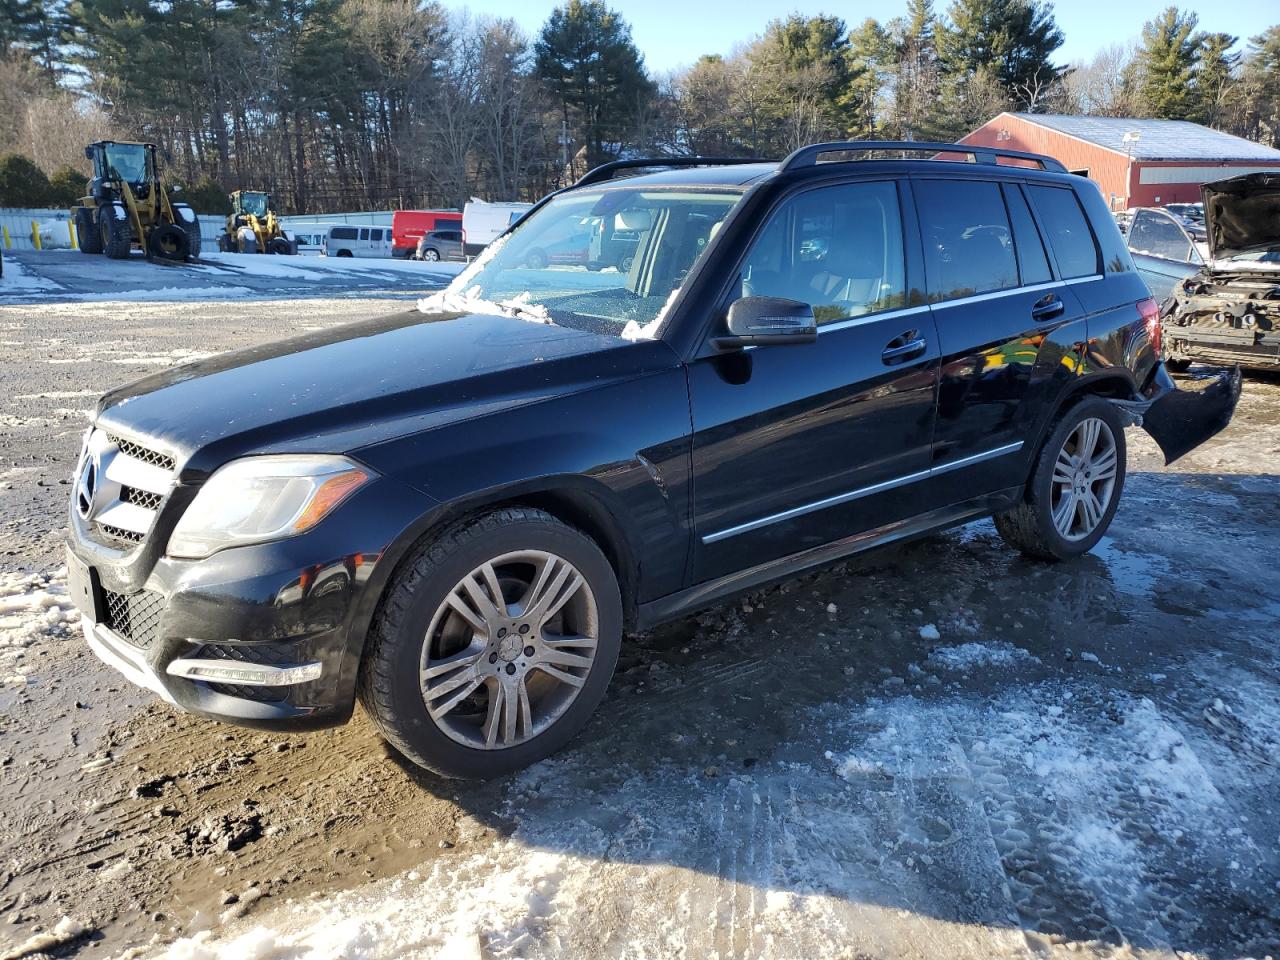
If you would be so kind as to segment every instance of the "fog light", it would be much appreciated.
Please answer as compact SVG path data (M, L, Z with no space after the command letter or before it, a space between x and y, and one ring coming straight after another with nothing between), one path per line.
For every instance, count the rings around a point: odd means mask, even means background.
M315 680L322 676L323 666L319 661L278 666L242 663L208 659L180 658L171 662L166 669L167 674L189 679L257 686L275 686L294 685Z

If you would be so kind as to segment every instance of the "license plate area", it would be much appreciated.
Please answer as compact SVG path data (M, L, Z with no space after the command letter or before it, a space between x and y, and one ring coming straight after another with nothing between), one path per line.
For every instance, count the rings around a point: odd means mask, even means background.
M72 603L83 613L89 616L94 623L101 623L103 619L101 588L95 570L68 550L67 554L68 590Z

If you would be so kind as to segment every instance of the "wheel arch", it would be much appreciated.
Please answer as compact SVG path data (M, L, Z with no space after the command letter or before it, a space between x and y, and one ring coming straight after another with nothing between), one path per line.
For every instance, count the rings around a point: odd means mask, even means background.
M1093 374L1077 378L1068 383L1051 406L1048 414L1042 418L1032 442L1028 446L1026 453L1029 475L1042 446L1054 426L1069 409L1085 397L1096 396L1116 400L1128 400L1138 396L1138 387L1131 372L1122 368L1109 368Z
M542 510L593 540L605 555L618 580L626 629L632 629L637 619L639 571L638 552L610 504L609 492L588 477L560 476L482 492L442 505L422 516L402 532L384 551L367 600L351 623L348 650L362 660L368 634L396 577L421 544L441 535L444 530L504 508L523 507Z

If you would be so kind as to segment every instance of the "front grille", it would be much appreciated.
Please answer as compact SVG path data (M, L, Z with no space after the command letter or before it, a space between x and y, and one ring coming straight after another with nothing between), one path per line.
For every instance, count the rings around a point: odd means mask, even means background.
M90 528L95 539L117 549L128 550L144 543L173 485L176 466L174 458L136 442L97 429L89 435L77 469L75 505L81 516L90 518Z
M165 602L164 597L157 592L146 590L128 596L103 589L105 608L105 625L134 647L145 650L150 648L159 636L160 622Z
M122 486L120 498L122 502L131 503L149 510L157 510L163 501L162 495L134 487Z
M135 531L131 531L110 525L103 524L98 527L106 536L117 541L134 544L142 542L145 538L145 534Z
M112 435L108 435L108 440L112 443L125 455L142 462L172 472L176 466L175 459L157 451L149 449L137 443Z

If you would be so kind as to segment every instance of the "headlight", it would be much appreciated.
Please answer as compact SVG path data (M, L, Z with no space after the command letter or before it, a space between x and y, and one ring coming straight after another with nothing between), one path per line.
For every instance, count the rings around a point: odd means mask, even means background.
M170 538L167 551L171 557L200 559L224 548L279 539L299 534L313 527L348 496L374 476L371 470L340 456L308 455L282 455L243 458L218 469L200 490L182 516Z

